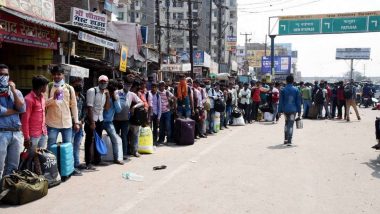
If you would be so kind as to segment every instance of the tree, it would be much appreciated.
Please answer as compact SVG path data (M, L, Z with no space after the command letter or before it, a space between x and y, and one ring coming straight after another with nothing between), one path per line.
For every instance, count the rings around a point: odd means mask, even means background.
M365 80L365 78L360 72L356 71L354 71L353 74L353 78L354 80L359 82L360 81ZM346 79L350 79L351 77L351 71L346 72L343 76Z

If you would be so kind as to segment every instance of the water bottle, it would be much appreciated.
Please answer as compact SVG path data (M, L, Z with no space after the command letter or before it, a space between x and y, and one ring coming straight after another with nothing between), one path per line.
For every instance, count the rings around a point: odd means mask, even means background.
M128 180L142 182L144 179L144 177L140 175L134 174L136 173L128 172L124 172L126 173L122 173L122 176L123 178Z
M61 86L60 85L57 89L58 93L57 91L57 95L56 98L57 102L62 102L64 100L63 87Z

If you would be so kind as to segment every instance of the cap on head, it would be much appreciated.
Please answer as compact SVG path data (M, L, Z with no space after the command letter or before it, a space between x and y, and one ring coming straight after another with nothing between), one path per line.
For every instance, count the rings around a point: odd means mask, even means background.
M103 82L108 82L109 80L107 76L105 75L101 75L100 77L99 75L98 82L105 81Z

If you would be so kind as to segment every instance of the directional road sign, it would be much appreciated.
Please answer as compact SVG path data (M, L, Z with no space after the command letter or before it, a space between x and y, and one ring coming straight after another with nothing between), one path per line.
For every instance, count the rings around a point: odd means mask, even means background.
M336 14L312 15L293 16L279 17L279 35L290 35L325 34L352 33L373 32L380 32L380 11L375 11L371 12L362 12L356 13Z

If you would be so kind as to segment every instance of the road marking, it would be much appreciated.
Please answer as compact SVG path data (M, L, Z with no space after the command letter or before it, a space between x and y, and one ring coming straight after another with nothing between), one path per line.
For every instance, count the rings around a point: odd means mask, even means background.
M163 186L165 185L173 178L178 174L179 174L184 171L188 168L194 165L194 164L189 163L189 161L198 161L201 157L206 155L211 152L217 147L230 140L230 138L234 135L239 131L244 130L243 127L236 127L236 128L225 136L219 142L215 142L210 146L195 156L186 161L176 169L169 174L163 177L163 178L146 190L135 196L132 200L112 211L112 213L119 213L123 214L131 210L132 209L145 199L154 193ZM245 125L244 128L248 128Z

